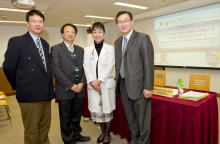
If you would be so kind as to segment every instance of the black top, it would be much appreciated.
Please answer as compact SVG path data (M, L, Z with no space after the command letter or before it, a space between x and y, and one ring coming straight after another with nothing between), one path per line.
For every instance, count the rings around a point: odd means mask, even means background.
M100 43L98 44L95 43L95 40L94 42L96 50L98 54L99 57L101 50L103 46L104 40Z
M100 55L102 47L103 47L104 39L101 43L97 44L96 44L94 40L94 42L95 48L98 54L98 57ZM98 79L98 62L97 60L96 69L96 75Z

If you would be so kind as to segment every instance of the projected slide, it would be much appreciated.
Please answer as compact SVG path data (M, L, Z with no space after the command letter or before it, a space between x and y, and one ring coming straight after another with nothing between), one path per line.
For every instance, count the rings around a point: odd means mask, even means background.
M183 66L190 67L207 67L220 68L220 4L217 4L208 6L194 9L169 15L158 17L154 19L155 37L156 43L154 43L155 51L155 64L158 65Z

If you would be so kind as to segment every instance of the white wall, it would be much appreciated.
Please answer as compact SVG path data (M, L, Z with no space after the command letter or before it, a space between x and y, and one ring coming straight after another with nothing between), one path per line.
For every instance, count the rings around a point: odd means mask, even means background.
M211 76L210 86L210 90L216 92L220 93L220 70L206 69L199 69L181 68L172 68L168 67L170 68L165 68L166 72L166 85L173 86L175 86L175 84L179 78L182 78L184 82L185 84L186 82L186 88L188 88L189 84L189 78L190 74L207 74Z
M0 67L1 67L4 60L4 54L7 48L8 40L12 37L20 35L25 34L28 30L26 26L2 26L1 24L0 29ZM63 40L60 33L60 28L56 27L45 27L43 32L42 33L42 38L43 38L52 46L59 43L63 41ZM78 28L78 32L75 39L74 44L78 45L84 48L88 44L85 42L88 38L87 39L88 35L85 28Z

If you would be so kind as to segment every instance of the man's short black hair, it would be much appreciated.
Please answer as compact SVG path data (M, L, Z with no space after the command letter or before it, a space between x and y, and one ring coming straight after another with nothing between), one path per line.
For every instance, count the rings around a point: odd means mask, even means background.
M62 26L60 31L62 35L64 33L64 29L66 26L70 26L74 28L75 30L76 35L78 31L76 26L70 23L66 23L68 24L65 24Z
M130 18L130 20L133 20L133 14L132 16L131 12L127 11L122 11L118 12L118 14L116 15L116 19L115 20L117 25L117 20L119 16L124 14L128 14Z
M43 13L40 12L42 11L36 10L30 10L30 11L26 13L26 21L29 22L29 17L35 15L37 15L41 17L41 19L42 17L44 22L45 20Z
M92 28L92 32L95 28L99 28L103 30L105 34L105 28L103 24L104 23L99 22L95 22L94 24L93 22Z

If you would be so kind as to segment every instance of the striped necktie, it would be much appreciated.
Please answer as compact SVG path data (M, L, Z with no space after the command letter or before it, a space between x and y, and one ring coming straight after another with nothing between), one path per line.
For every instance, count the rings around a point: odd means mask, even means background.
M43 51L42 46L40 42L40 39L37 39L37 45L38 51L41 57L42 61L44 65L45 70L47 71L46 66L46 65L43 54L42 49Z

